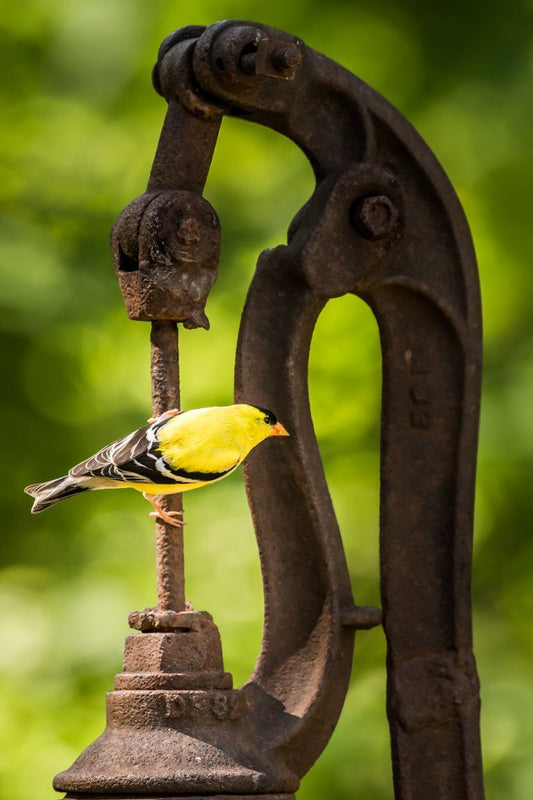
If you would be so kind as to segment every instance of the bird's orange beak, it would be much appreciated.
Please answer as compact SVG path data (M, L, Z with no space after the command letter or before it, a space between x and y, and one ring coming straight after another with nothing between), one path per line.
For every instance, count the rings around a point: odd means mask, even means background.
M285 428L280 422L277 423L271 427L271 436L289 436L289 434Z

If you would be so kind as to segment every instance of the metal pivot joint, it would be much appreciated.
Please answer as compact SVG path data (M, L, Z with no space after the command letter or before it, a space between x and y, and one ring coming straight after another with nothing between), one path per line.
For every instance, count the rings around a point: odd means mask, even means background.
M243 312L236 358L236 400L272 408L291 432L286 448L262 447L243 468L261 556L265 601L263 649L248 683L235 690L223 668L219 637L210 615L184 610L184 597L173 594L172 568L158 608L131 615L131 624L142 632L128 637L124 668L108 698L107 729L54 784L71 797L239 797L290 798L332 734L348 688L355 630L383 623L387 641L387 707L391 736L396 800L482 800L483 794L480 751L478 682L472 648L470 589L473 502L480 384L481 332L477 270L467 224L455 193L431 151L397 111L358 78L288 34L254 23L227 21L207 27L185 27L162 42L153 83L169 104L147 191L122 212L112 236L115 267L130 317L153 322L156 353L164 355L153 373L158 412L176 402L177 368L168 370L164 356L176 321L188 327L207 326L204 305L216 275L220 232L216 214L201 196L224 113L265 125L291 138L307 155L316 176L316 190L289 226L288 243L261 254ZM380 545L383 612L354 604L342 544L313 431L307 391L307 363L313 327L327 300L349 293L357 295L370 305L379 326L383 359ZM165 552L171 560L175 543L166 539Z

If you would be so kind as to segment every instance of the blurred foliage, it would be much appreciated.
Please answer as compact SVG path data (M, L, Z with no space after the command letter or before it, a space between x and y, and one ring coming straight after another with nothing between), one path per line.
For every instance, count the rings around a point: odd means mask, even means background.
M127 492L82 496L33 519L22 486L63 473L68 466L141 423L149 414L149 351L147 326L127 320L112 271L107 235L119 210L144 190L165 107L150 85L150 70L162 38L177 27L229 18L254 19L295 33L372 84L410 119L441 160L466 208L479 258L485 317L485 371L477 501L474 590L476 652L482 681L484 757L488 800L530 800L533 790L532 580L533 342L531 319L533 228L530 216L533 49L531 0L453 0L444 6L420 0L360 2L345 0L273 0L260 6L250 0L90 0L26 0L23 8L4 0L0 13L3 120L0 161L3 391L1 395L4 457L0 638L0 798L52 799L51 778L102 731L105 693L120 667L128 611L154 603L153 530L142 498ZM220 213L224 237L220 276L208 305L212 332L194 331L181 334L183 407L231 402L235 335L246 290L259 250L283 241L290 219L313 190L311 171L301 153L275 133L226 119L205 194ZM379 604L377 535L378 493L379 342L373 317L359 300L345 298L329 304L314 335L310 369L312 407L330 486L346 544L357 600ZM215 614L222 633L227 667L241 683L250 673L261 642L262 600L258 560L240 475L187 498L187 597ZM384 642L380 629L358 635L352 690L331 744L302 784L299 800L328 797L379 800L392 797L384 698Z

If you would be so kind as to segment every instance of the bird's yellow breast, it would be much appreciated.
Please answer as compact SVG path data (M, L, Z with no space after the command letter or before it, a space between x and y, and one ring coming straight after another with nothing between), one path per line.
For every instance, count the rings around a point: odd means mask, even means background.
M249 419L249 406L237 405L229 407L216 407L193 410L173 417L158 431L159 448L166 461L173 469L196 473L213 473L226 472L241 462L255 445L269 434L266 426L259 426L254 417L253 424Z

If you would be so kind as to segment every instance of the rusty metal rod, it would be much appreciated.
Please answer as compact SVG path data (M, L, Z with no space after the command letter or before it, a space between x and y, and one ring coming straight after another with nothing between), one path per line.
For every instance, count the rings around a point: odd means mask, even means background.
M178 334L176 321L152 321L151 330L151 370L153 415L157 416L170 409L180 407L180 388ZM156 531L157 598L159 611L185 611L185 590L183 528L169 525L160 520L156 520ZM181 493L159 498L162 506L168 511L181 511L183 506Z
M165 118L147 187L148 192L180 189L202 194L211 163L211 158L206 158L206 153L213 153L218 135L222 118L221 114L212 118L196 117L179 103L171 100ZM195 142L195 148L186 147L187 158L184 158L184 143Z

